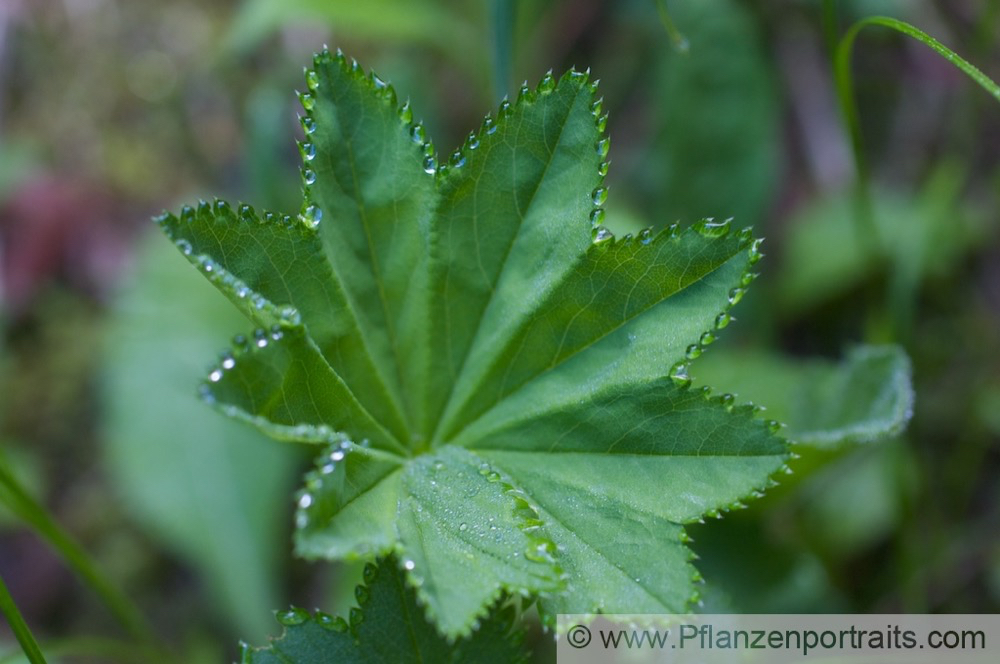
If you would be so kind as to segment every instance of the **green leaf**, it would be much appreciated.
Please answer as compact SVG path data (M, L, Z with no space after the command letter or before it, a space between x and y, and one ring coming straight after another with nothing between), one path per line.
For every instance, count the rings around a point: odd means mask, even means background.
M905 352L896 345L860 346L850 349L842 362L838 363L816 359L798 360L765 353L722 351L706 357L699 367L699 376L704 380L732 389L742 397L767 406L769 415L787 424L787 437L799 443L820 447L849 443L867 442L899 434L904 429L912 414L914 396L910 362Z
M408 106L398 107L392 87L339 54L323 52L306 75L303 209L295 220L218 203L160 221L188 257L261 328L211 372L202 390L207 400L275 436L324 446L298 500L296 548L304 557L336 559L398 554L421 603L444 636L467 635L482 612L504 593L541 597L544 612L669 612L685 610L695 591L682 525L733 506L759 488L787 457L785 443L751 409L688 387L688 366L729 322L728 308L742 297L761 253L749 231L731 232L729 222L700 221L689 229L615 239L602 225L609 141L595 85L581 72L545 76L535 89L523 88L516 103L506 103L446 159L438 156Z
M514 607L495 606L473 636L452 642L442 637L431 622L424 618L414 590L408 583L396 559L389 557L377 565L368 564L365 569L365 584L355 591L360 607L352 610L349 621L320 612L310 615L307 611L295 608L277 614L278 621L285 626L284 634L264 648L254 649L244 646L242 662L246 664L294 663L299 664L338 662L345 664L400 664L424 662L458 663L471 661L501 664L523 662L526 658L521 646L522 634L513 628Z
M182 258L161 236L153 235L142 244L137 261L139 268L117 301L104 352L105 454L111 478L130 513L165 549L182 557L207 584L210 599L220 615L243 634L266 634L268 610L280 600L278 589L285 552L288 523L286 501L301 463L296 450L275 445L265 437L194 402L193 383L205 372L205 361L222 346L221 340L241 323L241 317Z

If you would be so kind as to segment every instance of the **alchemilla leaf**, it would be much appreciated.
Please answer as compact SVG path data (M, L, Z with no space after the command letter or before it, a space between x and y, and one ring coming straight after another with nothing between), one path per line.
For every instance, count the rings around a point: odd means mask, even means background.
M760 241L721 222L704 220L687 229L615 239L603 225L609 142L596 86L584 72L545 76L535 89L523 88L515 104L506 102L454 151L440 156L391 86L341 55L322 52L307 72L302 107L304 205L294 218L216 202L160 218L177 247L260 328L236 343L203 385L205 399L277 437L323 446L298 501L296 545L301 556L334 559L397 555L426 613L446 637L465 636L490 605L505 593L539 597L544 615L560 612L664 613L685 610L696 595L683 524L725 511L764 486L788 455L775 423L759 420L753 407L734 405L732 397L690 388L689 365L730 321L729 312L753 279Z
M396 559L389 557L376 565L369 563L364 572L365 583L355 591L359 606L352 611L348 619L319 612L311 614L304 609L294 608L276 613L278 622L284 626L284 633L264 647L254 648L244 645L241 661L245 664L287 663L292 664L401 664L434 662L458 664L473 661L485 664L516 664L527 660L521 645L524 636L513 626L516 613L513 606L496 606L472 636L452 642L440 635L435 626L426 619L416 601L416 593L407 583Z

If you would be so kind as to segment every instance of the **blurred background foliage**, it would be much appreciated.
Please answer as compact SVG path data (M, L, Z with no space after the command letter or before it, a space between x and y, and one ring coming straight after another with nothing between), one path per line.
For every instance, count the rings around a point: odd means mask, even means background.
M0 459L138 604L182 662L233 659L238 636L259 644L272 629L271 610L290 603L343 610L358 572L290 559L292 495L307 456L228 421L195 399L195 385L229 336L248 327L155 231L149 217L212 194L294 213L299 205L296 104L302 66L323 43L340 48L393 84L413 105L444 155L525 79L534 84L548 68L590 67L601 83L613 142L608 222L616 232L730 215L768 239L762 274L735 312L739 319L691 370L697 380L767 405L811 384L820 403L826 381L851 383L860 342L898 342L912 362L916 403L909 430L879 441L837 446L801 445L792 475L748 509L692 529L703 575L706 611L999 612L1000 596L1000 107L956 70L918 43L875 28L862 33L853 61L875 202L875 232L859 236L851 202L852 162L831 79L830 49L849 22L876 12L914 23L1000 79L1000 3L996 0L841 0L830 15L817 0L670 0L664 4L681 36L670 34L654 0L421 0L175 0L5 0L0 6ZM35 534L0 506L0 572L38 635L49 644L75 636L120 636L113 619ZM796 430L796 406L779 401L771 408ZM5 626L0 627L0 656L17 651Z

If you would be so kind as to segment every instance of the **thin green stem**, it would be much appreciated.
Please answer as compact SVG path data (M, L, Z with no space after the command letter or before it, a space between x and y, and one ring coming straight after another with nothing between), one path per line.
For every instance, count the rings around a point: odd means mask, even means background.
M1000 87L976 67L923 31L907 23L890 17L875 16L863 19L852 25L841 39L836 49L834 65L836 89L842 112L850 135L859 186L866 200L865 205L870 214L870 198L868 194L869 170L866 160L850 64L854 43L861 30L869 26L879 26L889 28L915 39L941 55L963 72L1000 102ZM869 224L873 221L869 215L864 223Z
M665 0L656 0L656 4L661 22L669 37L675 49L679 52L685 54L689 51L690 45L689 41L677 27L667 9Z
M510 87L512 77L513 39L514 24L516 17L516 3L511 0L492 0L491 15L493 30L493 55L494 89L497 102L506 96Z
M891 29L913 38L935 51L963 72L1000 102L1000 87L976 67L923 31L907 23L890 17L875 16L863 19L853 24L839 41L834 56L834 71L836 91L842 115L851 139L851 145L856 172L855 205L856 236L859 244L866 242L880 252L884 249L879 240L870 189L870 171L865 151L851 69L851 59L854 43L861 30L869 26L879 26ZM831 0L824 0L825 20L829 21L834 9Z
M31 632L19 611L3 580L0 575L0 611L5 617L30 664L45 664L46 661L40 649Z
M101 598L115 617L135 639L149 643L153 643L153 631L141 613L131 600L110 581L82 548L49 514L46 509L29 495L10 470L5 458L0 453L0 500L51 546L86 584Z

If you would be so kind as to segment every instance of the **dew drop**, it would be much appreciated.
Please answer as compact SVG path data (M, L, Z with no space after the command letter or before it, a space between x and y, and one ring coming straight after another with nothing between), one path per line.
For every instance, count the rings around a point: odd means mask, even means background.
M423 164L423 168L424 172L431 175L435 174L437 170L437 166L436 161L433 156L429 156L424 159Z
M715 341L715 337L713 333L708 330L701 335L699 339L699 343L701 346L705 346L709 345Z
M214 382L218 382L223 378L223 373L221 369L214 369L209 375L209 380L214 383Z
M382 79L373 71L370 75L371 81L374 86L376 90L385 90L389 85Z
M312 495L308 493L304 493L300 498L298 502L298 506L302 509L306 509L310 507L313 503L313 499Z
M609 115L606 113L598 117L596 123L596 127L597 131L601 133L605 132L607 125Z
M285 611L276 612L276 618L279 623L285 626L294 626L303 624L310 618L309 613L303 608L293 607Z
M404 561L403 566L407 571L411 571L415 568L415 564L413 560L408 559Z
M731 223L730 219L725 220L717 223L713 218L705 218L695 223L693 227L698 233L707 238L721 238L728 234Z
M182 222L190 223L194 221L195 216L195 212L193 208L188 205L182 206L180 218Z
M362 611L356 607L352 607L349 614L350 626L356 627L361 624L364 620L364 615Z
M409 101L408 101L399 109L398 114L400 119L403 123L408 124L412 122L413 116Z
M467 531L468 527L468 525L464 522L459 525L459 532L463 532Z
M599 226L593 229L592 240L593 244L602 244L613 240L614 236L612 232L603 226Z
M775 434L779 433L782 429L782 425L779 421L775 420L770 420L765 423L770 433Z
M763 238L752 241L749 251L749 262L751 265L757 263L764 255L760 252L760 248L763 242Z
M278 324L274 324L270 330L270 336L272 341L278 341L282 339L284 333L282 327Z
M715 322L715 329L719 330L723 329L728 326L731 321L731 318L729 314L725 312L722 312L716 317Z
M313 110L315 106L315 97L308 93L300 93L299 96L300 103L304 110L308 112Z
M589 218L592 225L599 225L603 223L607 214L603 208L596 208L591 211Z
M687 347L685 354L686 359L691 360L697 359L702 353L700 346L696 344L692 344Z
M591 196L594 205L599 206L603 205L607 201L608 193L608 189L605 187L599 187L594 189Z
M551 70L541 79L537 89L541 93L548 93L555 89L556 82Z
M511 112L511 106L510 102L505 98L499 105L498 114L498 118L504 118L508 116Z
M317 177L315 171L308 169L302 169L302 176L303 180L306 185L313 185L316 181Z
M359 604L365 604L369 600L370 594L368 589L364 586L357 586L355 589L355 598Z
M258 329L253 332L255 346L259 348L264 348L268 345L268 341L266 333L262 329Z
M640 231L638 237L641 244L646 245L650 244L653 239L653 234L651 229L647 228Z
M347 622L342 618L338 616L333 616L323 612L316 612L314 620L321 626L331 631L343 633L347 631L348 627Z
M688 373L688 365L684 362L679 362L671 368L669 376L677 387L688 387L691 383L691 379Z
M604 159L606 158L609 152L610 146L610 138L603 138L596 143L596 151L599 158Z
M483 120L482 130L488 135L492 135L496 132L497 128L497 124L492 118L488 116Z
M231 353L227 353L222 356L221 367L225 370L230 370L234 368L236 363L235 359Z
M460 168L466 164L466 156L459 150L454 151L449 160L449 165L456 168Z
M366 563L364 567L363 574L364 583L369 584L373 583L376 579L378 575L378 570L377 566L371 563Z
M757 273L746 271L741 277L741 284L744 288L749 286L758 276Z
M316 228L322 219L323 213L321 208L315 204L311 204L303 210L299 218L307 225L312 228Z
M604 177L608 174L609 168L609 161L602 161L598 167L598 172L599 176Z
M591 104L590 109L592 115L596 117L600 115L602 111L603 101L603 97L596 100Z
M486 476L488 481L493 483L501 481L501 476L498 472L494 471L490 471Z
M302 157L307 161L312 161L316 156L316 148L315 144L309 142L299 143L300 152Z
M239 351L244 351L249 347L247 336L240 334L233 336L232 343L235 349Z
M474 132L470 132L466 140L465 145L468 150L475 150L479 148L480 143L478 138Z
M519 97L519 101L524 100L530 99L531 95L531 92L526 82L524 82L520 88L518 96Z
M215 202L215 206L217 213L222 214L228 214L232 211L228 202L223 200L218 200Z
M319 86L319 76L316 71L307 69L305 72L305 79L307 87L311 90L315 91Z
M411 128L410 132L410 136L414 143L422 144L426 142L426 132L422 124L416 124Z
M189 256L193 251L191 243L187 240L182 238L176 241L175 244L178 248L185 256Z
M728 300L731 305L737 304L742 298L745 292L746 291L742 288L737 287L730 290L729 293Z

